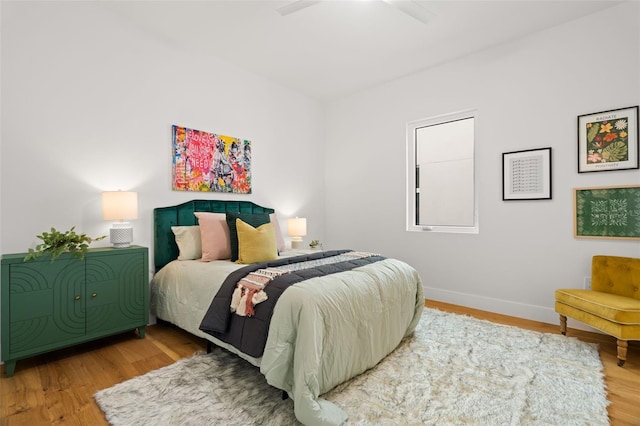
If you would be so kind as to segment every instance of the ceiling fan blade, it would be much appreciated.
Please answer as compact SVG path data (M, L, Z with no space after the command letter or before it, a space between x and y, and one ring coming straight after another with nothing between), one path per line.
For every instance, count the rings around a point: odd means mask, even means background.
M311 6L320 2L320 0L297 0L284 5L276 10L283 16L285 16Z
M381 0L423 23L428 24L431 20L435 18L436 14L415 1L405 0Z
M419 21L425 24L429 23L436 15L436 14L417 2L412 0L381 0ZM285 16L314 5L324 0L295 0L277 9L281 16Z

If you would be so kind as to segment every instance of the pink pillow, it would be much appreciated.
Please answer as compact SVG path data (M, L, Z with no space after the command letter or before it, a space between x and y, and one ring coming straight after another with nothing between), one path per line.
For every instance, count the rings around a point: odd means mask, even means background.
M284 251L286 250L286 246L280 227L277 217L276 213L271 213L270 216L270 222L273 224L276 236L277 249L279 253Z
M196 212L194 214L198 219L201 233L202 255L201 261L208 261L226 259L230 259L231 255L230 240L230 234L228 226L226 222L226 215L222 213Z

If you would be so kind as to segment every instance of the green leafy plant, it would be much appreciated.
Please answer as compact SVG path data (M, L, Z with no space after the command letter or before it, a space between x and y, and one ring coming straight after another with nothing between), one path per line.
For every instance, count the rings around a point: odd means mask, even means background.
M313 240L309 243L309 247L312 249L314 249L319 246L322 247L322 245L320 241L318 240Z
M88 250L89 245L94 241L98 241L107 237L105 235L95 238L88 237L85 233L77 234L74 227L65 232L59 232L53 226L49 232L44 232L36 236L44 242L37 245L34 249L30 248L27 255L24 259L24 261L35 259L45 254L50 254L52 263L59 255L65 252L71 252L76 258L83 259Z

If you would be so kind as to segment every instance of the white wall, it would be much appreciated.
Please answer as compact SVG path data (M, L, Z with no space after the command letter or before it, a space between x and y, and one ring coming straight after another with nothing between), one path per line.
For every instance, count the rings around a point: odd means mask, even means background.
M308 238L323 239L323 182L320 174L312 172L323 155L324 111L320 103L217 59L197 54L131 27L95 2L1 2L2 36L1 224L0 251L4 253L23 252L41 242L35 236L53 226L63 231L73 226L91 236L107 234L110 223L101 221L101 191L106 190L134 190L139 192L139 220L133 221L135 243L152 247L152 209L197 198L250 200L264 206L276 207L286 233L286 217L298 215L308 217ZM253 195L240 195L171 191L171 124L252 140ZM107 240L93 246L110 245Z
M634 2L387 84L328 105L325 125L325 109L319 103L224 62L192 52L129 26L94 2L0 2L1 32L0 253L22 252L39 242L35 236L52 226L62 230L74 226L92 236L108 233L109 224L100 219L100 193L104 190L122 189L139 191L140 218L134 222L136 244L152 245L152 209L196 198L244 199L280 209L281 218L302 214L310 220L307 240L320 238L328 249L348 247L382 252L416 265L426 285L426 297L554 323L553 290L561 286L578 287L589 273L590 256L599 253L640 256L640 242L574 239L572 232L572 187L640 183L639 170L576 174L576 115L640 104L639 4ZM470 108L478 108L477 166L480 201L480 235L406 233L405 228L405 126L408 121ZM172 123L252 140L254 193L246 196L171 191L171 127ZM553 201L502 202L501 197L501 152L553 146ZM325 180L317 160L324 156ZM616 22L602 33L602 22Z
M554 289L564 287L582 287L584 276L589 276L591 255L604 254L640 257L640 242L573 238L573 187L640 184L640 170L577 174L577 115L640 104L640 2L630 2L588 17L556 27L366 91L331 104L327 111L326 178L326 246L343 246L376 251L405 260L417 268L423 280L427 298L554 323ZM479 197L479 235L405 232L406 185L405 125L410 121L473 108L477 109L476 172ZM553 200L502 202L501 157L503 152L552 146Z

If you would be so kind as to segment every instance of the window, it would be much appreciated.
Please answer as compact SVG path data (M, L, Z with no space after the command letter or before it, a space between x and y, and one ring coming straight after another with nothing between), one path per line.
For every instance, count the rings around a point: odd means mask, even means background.
M465 111L407 123L407 152L408 156L407 197L407 231L421 231L478 233L477 204L474 175L474 147L475 111Z

